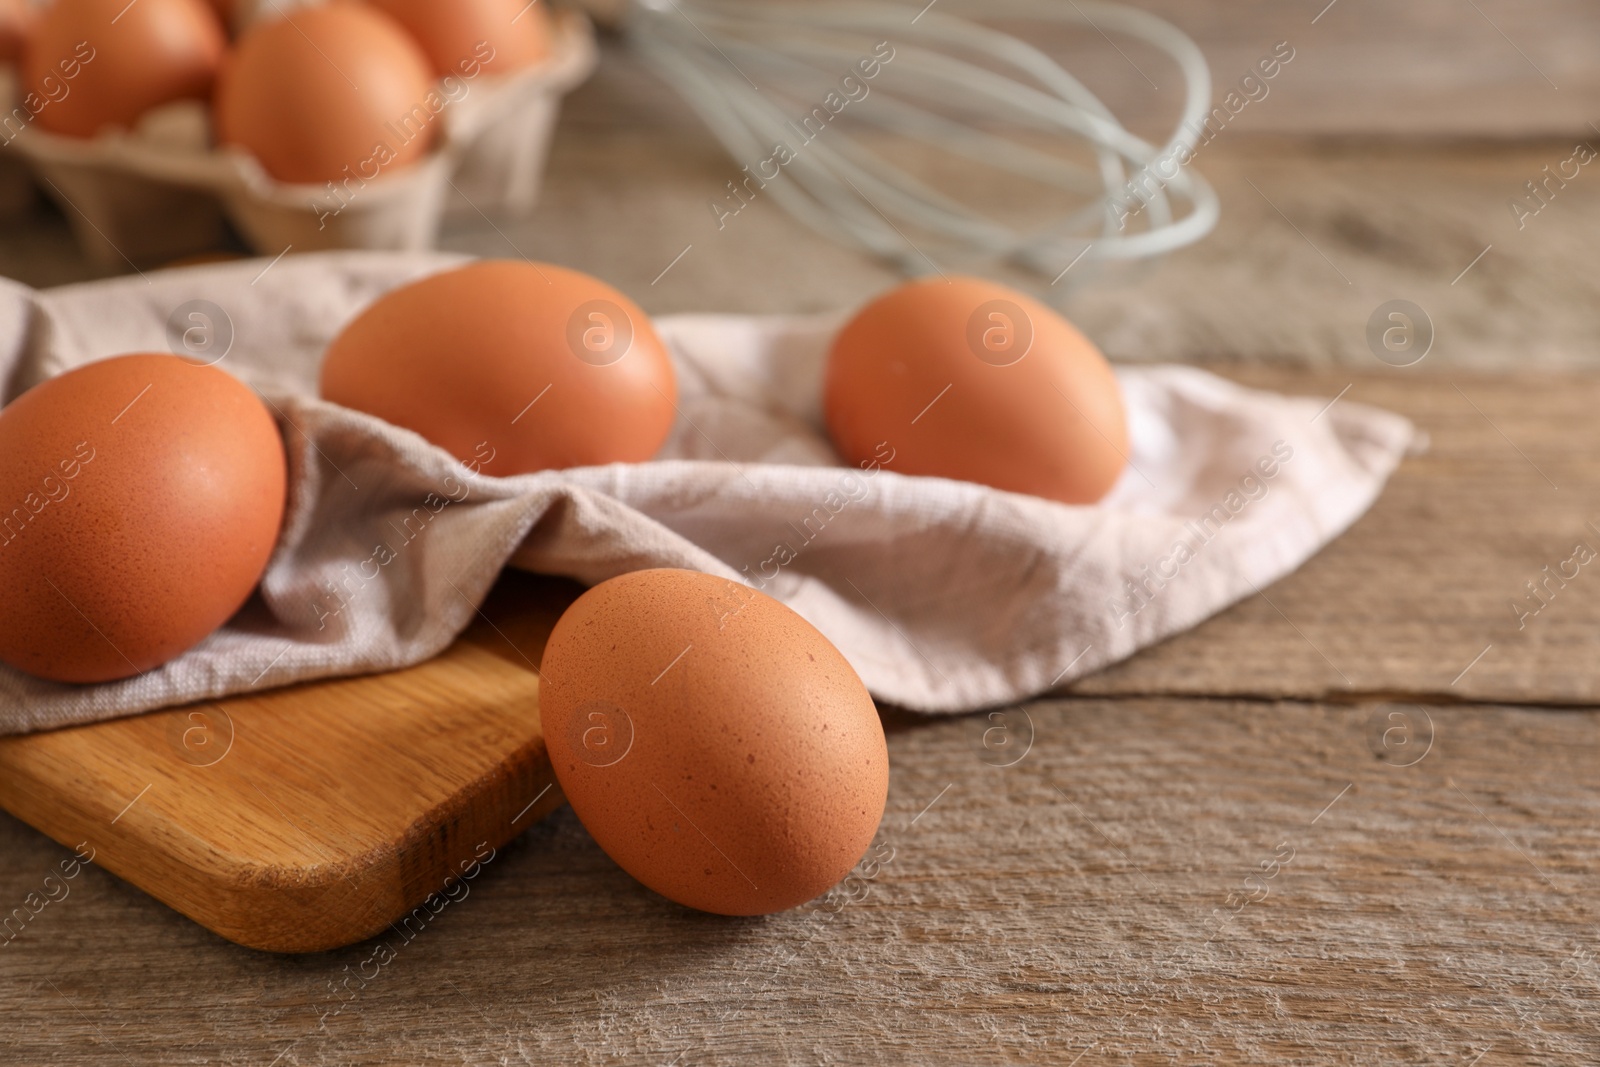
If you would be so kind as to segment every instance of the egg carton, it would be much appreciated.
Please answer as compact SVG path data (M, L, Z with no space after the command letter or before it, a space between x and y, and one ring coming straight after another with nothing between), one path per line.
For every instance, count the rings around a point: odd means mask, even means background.
M18 152L0 146L0 223L7 222L21 215L33 204L36 194L31 176L24 161ZM15 73L9 65L0 64L0 103L15 99ZM0 134L0 142L5 139Z
M545 62L516 74L456 80L467 88L440 112L441 138L427 159L373 179L319 185L284 183L271 178L251 155L238 149L212 147L208 108L195 101L154 109L132 130L112 130L92 139L63 137L30 124L0 154L20 153L47 194L59 202L88 258L113 267L160 262L217 246L228 220L259 254L330 249L421 250L432 247L446 212L526 215L535 205L562 96L588 77L598 58L592 25L581 12L563 10L553 14L552 53Z

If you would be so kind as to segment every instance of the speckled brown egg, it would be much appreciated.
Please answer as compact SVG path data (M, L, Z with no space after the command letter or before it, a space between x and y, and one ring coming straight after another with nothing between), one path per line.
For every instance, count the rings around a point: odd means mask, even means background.
M226 48L224 29L205 0L58 0L41 11L25 50L20 80L41 128L67 136L92 137L107 127L130 128L148 109L179 100L203 100L210 92Z
M0 660L42 678L79 683L110 681L153 669L201 641L239 609L259 580L277 540L285 504L286 468L282 440L265 405L250 389L220 369L165 355L131 355L92 363L40 384L0 412Z
M888 764L884 734L871 697L843 655L817 630L784 604L737 582L692 571L659 569L634 572L603 582L582 595L559 620L544 652L540 700L544 735L557 778L580 820L603 850L633 877L666 897L699 910L730 915L764 914L794 907L824 892L844 878L866 851L880 822L887 794Z
M1113 370L1098 349L1064 317L1028 295L975 277L928 278L902 285L869 303L845 327L834 341L825 376L824 407L829 434L841 455L853 465L892 449L898 473L964 480L1071 504L1095 504L1112 488L1126 467L1129 444L1123 399Z
M446 98L437 90L425 55L413 39L387 15L361 4L282 8L273 3L264 17L244 32L218 78L213 110L218 142L250 153L268 174L282 182L321 185L331 181L347 195L358 195L364 185L424 160L437 139Z
M481 74L499 75L513 73L542 61L550 53L552 28L547 4L514 0L366 0L403 25L421 45L438 77L475 77Z
M648 316L621 292L589 275L552 264L521 261L481 261L430 276L385 294L347 325L328 347L320 377L323 397L417 432L481 473L498 477L547 469L646 461L655 456L672 430L678 397L674 367Z
M0 63L10 63L16 61L23 53L27 41L30 37L36 14L29 0L0 0Z

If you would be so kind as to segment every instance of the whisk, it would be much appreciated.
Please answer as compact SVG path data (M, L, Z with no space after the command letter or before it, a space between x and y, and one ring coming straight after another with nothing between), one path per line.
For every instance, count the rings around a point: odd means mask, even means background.
M1005 261L1058 282L1079 261L1129 261L1157 256L1202 238L1215 224L1219 210L1213 190L1187 164L1203 134L1210 103L1210 72L1197 46L1175 27L1149 13L1105 0L935 0L923 7L881 2L762 2L758 0L634 0L624 22L635 47L693 108L742 169L727 201L735 208L759 191L817 232L887 260L912 277L940 269L929 254L967 255ZM984 16L1069 23L1146 42L1173 58L1182 74L1185 101L1174 133L1160 146L1130 133L1086 86L1036 46L956 13L967 9ZM1022 231L957 201L891 160L885 145L909 140L1058 190L1070 198L1067 212L1046 225ZM881 132L875 144L830 120L848 109L855 123ZM1066 142L1088 146L1093 165L1045 149Z

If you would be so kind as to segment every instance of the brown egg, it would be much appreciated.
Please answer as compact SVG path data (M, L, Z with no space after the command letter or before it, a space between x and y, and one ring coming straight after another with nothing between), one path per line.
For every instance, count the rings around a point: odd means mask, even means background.
M551 49L551 28L546 3L529 3L525 0L452 0L448 4L435 0L366 0L398 21L414 36L428 56L436 76L476 77L479 73L506 74L530 67L547 57Z
M435 85L426 57L401 27L387 16L364 5L337 4L326 7L299 8L254 26L243 35L219 78L214 110L219 143L249 150L273 178L290 183L340 182L355 193L360 187L349 183L370 181L425 158L439 130L438 114L447 102Z
M850 321L834 342L826 373L824 405L829 434L842 457L853 465L871 458L882 443L895 450L894 471L905 474L946 477L1074 504L1096 503L1111 488L1125 467L1128 445L1125 414L1118 384L1107 361L1089 340L1055 311L1026 295L979 278L917 280L874 300Z
M234 27L238 11L238 0L207 0L209 6L213 9L224 28L230 30Z
M209 95L226 47L224 31L206 0L73 0L58 0L39 14L22 66L21 87L45 105L37 109L36 120L42 128L69 136L92 137L105 127L131 128L143 112L182 99L204 99Z
M488 475L503 476L546 469L650 460L661 447L673 425L677 390L672 364L648 317L623 294L591 276L557 266L519 261L482 261L426 278L384 295L344 329L327 350L320 380L324 398L413 430Z
M634 572L603 582L580 597L559 620L544 651L540 697L543 734L559 783L587 830L614 861L648 887L686 906L727 915L763 914L790 908L821 894L845 877L867 849L881 820L888 784L887 744L872 699L844 657L822 634L784 604L739 583L701 573L665 569Z
M276 542L285 504L285 457L275 422L258 396L225 372L168 355L132 355L92 363L40 384L0 411L0 620L0 660L42 678L79 683L108 681L151 670L196 644L236 612L256 586Z
M25 45L31 34L36 17L34 10L29 0L0 0L0 63L14 62L22 56Z

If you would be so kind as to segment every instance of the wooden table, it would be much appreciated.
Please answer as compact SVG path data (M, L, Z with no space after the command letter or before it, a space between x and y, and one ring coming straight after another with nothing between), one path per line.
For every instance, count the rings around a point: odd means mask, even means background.
M1578 1063L1600 1063L1600 795L1593 784L1600 748L1600 575L1586 566L1518 628L1525 587L1584 543L1600 551L1600 380L1558 374L1596 363L1593 244L1600 186L1576 186L1523 233L1508 233L1503 199L1561 146L1380 147L1243 138L1207 148L1227 213L1218 234L1154 271L1076 295L1067 307L1118 359L1188 358L1263 387L1378 404L1408 415L1432 436L1432 451L1405 464L1372 514L1298 573L1200 627L1055 697L987 716L932 720L886 711L893 777L875 865L862 887L765 920L731 920L690 913L653 896L614 867L565 808L497 854L463 899L379 968L372 943L314 957L282 958L235 948L92 866L0 953L0 1064L703 1063ZM614 123L605 109L638 75L620 64L573 101L540 213L520 227L459 224L446 243L469 251L554 257L608 276L653 309L800 310L848 305L893 280L883 268L823 244L765 204L723 235L706 232L703 201L729 167L687 124ZM1398 295L1423 303L1440 329L1438 350L1413 369L1383 368L1362 341L1370 310ZM68 853L8 816L0 819L0 910L19 904ZM39 218L0 249L6 270L39 282L86 276L49 218ZM1015 764L983 741L996 723L1033 745ZM651 280L689 244L696 249L655 285ZM1496 247L1454 284L1451 279L1487 244Z

